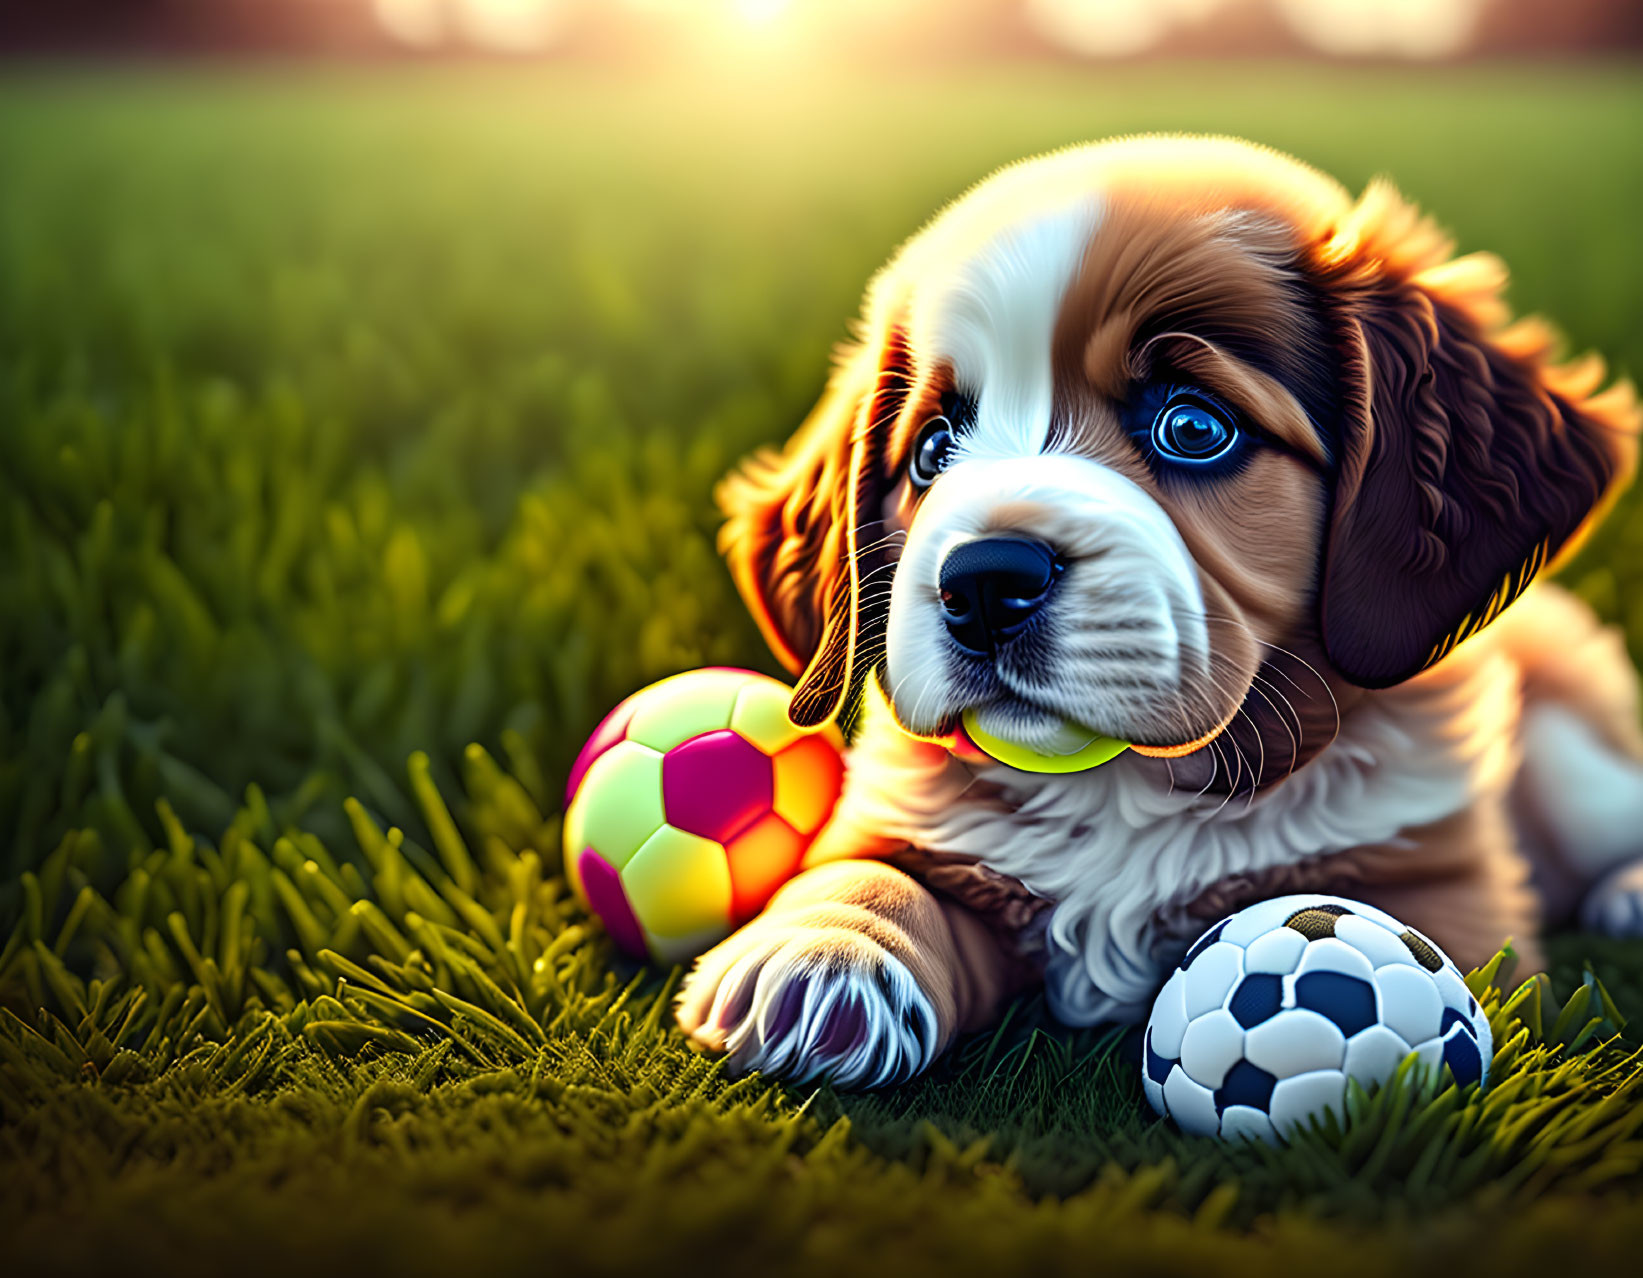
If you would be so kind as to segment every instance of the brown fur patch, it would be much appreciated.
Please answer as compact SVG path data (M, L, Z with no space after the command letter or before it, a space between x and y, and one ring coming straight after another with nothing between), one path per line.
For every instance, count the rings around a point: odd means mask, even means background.
M1100 461L1140 485L1169 514L1197 567L1211 647L1210 673L1188 678L1182 699L1197 706L1198 719L1180 729L1187 740L1238 715L1237 729L1223 745L1171 765L1193 775L1205 760L1223 788L1256 786L1279 765L1283 775L1333 736L1334 724L1292 707L1301 687L1328 695L1316 677L1254 685L1272 644L1290 645L1309 618L1327 502L1327 440L1283 378L1302 385L1333 377L1333 369L1317 367L1325 336L1321 318L1307 307L1292 266L1299 251L1298 234L1269 209L1204 210L1176 207L1142 194L1113 193L1058 319L1051 356L1056 379L1056 446ZM1159 476L1140 458L1118 421L1118 408L1133 386L1166 370L1237 407L1268 439L1235 474L1205 481Z
M1161 357L1172 352L1197 364L1206 376L1219 370L1227 392L1246 400L1276 400L1281 389L1274 378L1252 366L1235 371L1239 355L1259 352L1288 376L1309 375L1308 353L1321 348L1325 331L1296 294L1292 266L1300 246L1296 233L1268 212L1231 209L1203 213L1171 206L1138 192L1110 195L1079 272L1062 305L1051 348L1060 426L1076 438L1087 393L1120 403ZM1322 442L1294 439L1292 444L1321 457ZM1284 414L1283 428L1292 434L1297 427L1292 414Z
M1549 331L1539 323L1505 327L1504 271L1493 258L1447 259L1449 243L1388 188L1372 187L1342 231L1315 249L1309 264L1339 337L1347 395L1343 455L1320 600L1322 633L1334 664L1358 684L1391 687L1430 665L1496 617L1554 559L1573 548L1634 467L1639 417L1628 387L1593 396L1602 373L1590 360L1559 368L1549 363Z
M771 647L790 670L801 674L789 712L794 722L813 727L845 711L871 668L889 600L861 587L883 561L886 545L878 518L893 482L886 456L896 423L907 407L912 371L903 331L892 325L876 344L864 345L841 365L823 399L782 454L760 453L722 483L717 496L728 517L720 535L720 547L742 594Z

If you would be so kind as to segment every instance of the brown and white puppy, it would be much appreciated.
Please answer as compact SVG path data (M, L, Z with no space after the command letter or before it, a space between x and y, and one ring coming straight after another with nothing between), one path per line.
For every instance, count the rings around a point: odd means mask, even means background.
M1573 545L1632 469L1639 415L1629 387L1601 393L1598 361L1554 366L1543 326L1508 322L1494 258L1451 258L1444 238L1383 183L1354 201L1330 179L1280 154L1232 140L1153 136L1085 146L1005 168L946 209L869 286L860 339L785 452L757 457L724 485L724 553L770 644L800 678L790 713L805 725L842 715L856 726L846 793L805 870L754 920L699 961L678 1001L680 1024L741 1067L868 1087L908 1077L1030 979L1044 979L1053 1011L1071 1023L1142 1018L1165 970L1209 921L1264 896L1316 888L1368 900L1426 932L1468 967L1513 935L1532 965L1538 920L1583 911L1588 925L1643 932L1643 769L1635 678L1618 639L1569 596L1530 582ZM991 735L1054 753L1104 733L1136 747L1087 773L1030 775L979 756L958 727L967 708Z

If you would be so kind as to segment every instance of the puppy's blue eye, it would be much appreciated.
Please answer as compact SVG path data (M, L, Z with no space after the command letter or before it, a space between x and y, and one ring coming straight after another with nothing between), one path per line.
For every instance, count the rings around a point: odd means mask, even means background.
M909 478L914 485L921 489L929 487L947 464L953 445L953 437L950 420L944 415L939 415L926 422L915 439L909 461Z
M1151 430L1151 445L1160 456L1171 462L1196 465L1216 461L1226 456L1239 441L1238 431L1228 416L1222 411L1197 400L1175 397L1163 406L1155 418Z

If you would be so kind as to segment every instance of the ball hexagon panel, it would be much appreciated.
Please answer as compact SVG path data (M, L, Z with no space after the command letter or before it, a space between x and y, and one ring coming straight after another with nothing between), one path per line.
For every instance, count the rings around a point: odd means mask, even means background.
M843 762L838 750L825 735L806 735L777 754L772 761L774 773L774 810L802 834L809 835L817 831L831 813L837 801L843 774Z
M1376 969L1374 981L1379 991L1382 1021L1413 1046L1439 1034L1442 1027L1443 1002L1430 974L1417 966L1394 965Z
M1418 1059L1418 1069L1429 1078L1436 1078L1444 1063L1445 1040L1440 1037L1434 1037L1413 1046L1412 1050Z
M1215 1089L1221 1086L1229 1069L1243 1056L1245 1035L1242 1027L1228 1010L1218 1009L1190 1022L1183 1037L1180 1053L1180 1065L1193 1080L1210 1089Z
M1306 945L1295 972L1308 973L1316 971L1339 973L1365 981L1371 980L1375 967L1365 955L1334 934L1326 938L1310 942Z
M1307 1009L1289 1008L1245 1033L1245 1056L1249 1061L1280 1079L1315 1070L1340 1068L1344 1059L1345 1037L1333 1022L1319 1013Z
M777 889L797 872L806 846L806 840L777 814L771 811L731 841L725 848L732 885L731 922L737 927L755 915Z
M1377 999L1375 986L1368 980L1328 970L1303 972L1293 983L1296 1006L1317 1012L1330 1020L1349 1038L1377 1022Z
M1419 964L1431 972L1438 972L1444 965L1445 959L1432 943L1412 929L1405 929L1399 936Z
M574 761L567 780L564 803L568 807L579 790L585 775L592 763L625 737L627 725L633 716L637 704L634 698L629 698L618 705L601 721L582 748Z
M1440 1027L1440 1033L1445 1037L1453 1026L1460 1026L1463 1032L1472 1037L1475 1041L1477 1037L1477 1030L1465 1013L1450 1006L1446 1005L1441 1016Z
M584 900L602 919L610 936L619 947L633 957L642 958L646 956L646 939L624 890L619 872L590 847L569 861L577 867L575 878L576 885Z
M1149 1103L1156 1114L1163 1116L1167 1114L1167 1107L1165 1102L1162 1084L1158 1083L1149 1075L1143 1074L1143 1089Z
M1298 1074L1280 1080L1274 1087L1268 1111L1274 1128L1280 1136L1286 1137L1315 1120L1321 1120L1326 1112L1333 1112L1339 1121L1345 1118L1346 1078L1339 1070L1332 1068Z
M1293 973L1308 945L1306 937L1293 929L1285 927L1275 929L1257 938L1247 946L1244 964L1246 972L1285 975Z
M1347 1044L1343 1071L1366 1088L1383 1083L1391 1077L1412 1049L1402 1037L1384 1024L1376 1024L1354 1035Z
M770 810L772 801L772 771L770 758L736 732L724 729L698 735L669 750L663 757L662 782L666 822L694 835L726 843Z
M1160 1056L1171 1059L1178 1058L1188 1019L1184 999L1185 974L1177 969L1165 984L1155 1001L1149 1025L1153 1045Z
M1451 965L1447 965L1432 975L1432 979L1446 1008L1462 1013L1477 1013L1476 999L1471 994L1458 970Z
M1456 1084L1463 1087L1481 1082L1483 1075L1483 1063L1479 1046L1463 1024L1455 1027L1444 1040L1443 1062L1450 1070Z
M1184 1005L1188 1018L1200 1016L1223 1006L1234 985L1243 973L1243 949L1239 946L1217 940L1197 955L1185 972Z
M568 849L594 848L615 870L621 870L646 840L664 824L662 785L663 756L634 741L622 740L601 753L586 770L583 781L566 814L565 842Z
M1264 1110L1245 1105L1233 1105L1225 1108L1221 1114L1221 1134L1229 1140L1259 1141L1270 1145L1278 1143L1278 1137L1271 1120Z
M729 867L724 848L716 842L668 825L656 831L621 870L621 882L635 915L643 920L646 933L663 938L693 937L716 927L722 933L731 908L732 890Z
M1163 1087L1163 1094L1169 1114L1184 1131L1200 1135L1213 1135L1219 1130L1219 1114L1216 1107L1214 1092L1191 1079L1178 1064L1172 1070Z
M1229 1070L1222 1084L1214 1093L1217 1109L1224 1112L1229 1108L1239 1106L1255 1108L1263 1112L1267 1110L1277 1080L1275 1076L1246 1059L1239 1061Z
M1327 902L1304 906L1285 920L1285 926L1299 932L1309 940L1314 941L1332 938L1338 918L1350 912L1344 906Z
M1337 920L1335 936L1362 955L1376 968L1391 965L1419 966L1414 957L1396 932L1359 915L1350 915Z
M792 723L788 715L791 690L772 680L759 680L745 685L737 695L727 726L772 757L802 737L805 731Z
M586 908L591 904L583 877L581 865L584 856L593 850L585 847L576 849L573 845L567 845L563 858L563 862L567 880L575 898ZM568 814L565 822L568 827Z
M1144 1073L1147 1078L1161 1086L1167 1079L1170 1071L1177 1063L1174 1057L1164 1057L1155 1048L1155 1028L1148 1025L1144 1037Z
M638 706L626 729L626 738L664 752L705 731L728 728L738 696L749 680L762 677L743 671L722 667L691 671L665 679L636 695Z
M1284 981L1282 976L1270 973L1254 973L1244 977L1228 999L1227 1006L1230 1013L1244 1029L1249 1029L1269 1019L1281 1010L1284 996Z
M1286 919L1297 911L1303 903L1321 898L1284 897L1257 903L1242 910L1230 918L1219 939L1242 946L1247 946L1259 937L1285 925Z

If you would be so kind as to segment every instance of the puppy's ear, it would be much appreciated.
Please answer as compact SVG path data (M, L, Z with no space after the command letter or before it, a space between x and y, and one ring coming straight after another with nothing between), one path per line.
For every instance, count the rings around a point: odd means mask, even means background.
M721 484L716 497L727 516L719 541L735 581L774 653L799 679L788 713L795 723L811 727L835 718L853 703L871 666L869 649L881 641L888 605L887 591L875 590L865 599L861 586L877 561L881 507L892 481L886 470L886 447L892 425L906 402L911 376L905 332L892 326L881 340L860 347L839 367L825 395L783 451L757 454Z
M1504 327L1507 311L1499 296L1505 273L1495 259L1479 256L1449 260L1447 242L1387 187L1371 187L1344 236L1353 248L1325 255L1324 290L1338 316L1345 392L1340 465L1319 593L1322 638L1333 665L1352 682L1367 687L1393 686L1432 664L1493 619L1558 555L1571 550L1634 466L1638 418L1635 400L1625 384L1594 396L1604 372L1596 357L1563 367L1550 364L1552 334L1534 320Z

